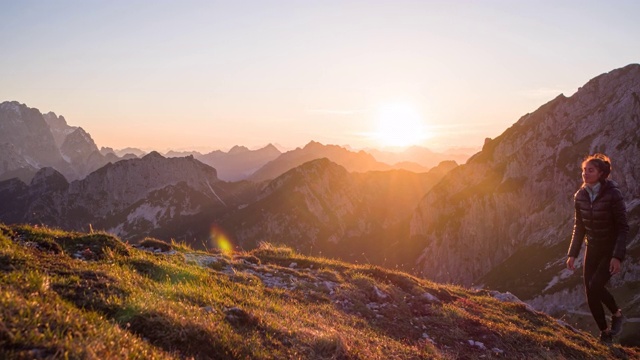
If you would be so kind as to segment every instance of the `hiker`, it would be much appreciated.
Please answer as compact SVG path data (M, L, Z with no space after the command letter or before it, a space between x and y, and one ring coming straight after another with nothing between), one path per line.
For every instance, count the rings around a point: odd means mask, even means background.
M622 312L612 295L605 287L610 278L620 272L621 264L625 257L627 236L629 230L625 205L622 194L616 183L608 178L611 172L611 164L609 158L603 154L595 154L587 157L582 164L582 172L583 184L574 196L575 214L573 233L566 262L567 268L571 270L575 269L575 260L579 253L586 234L586 247L583 272L585 291L589 308L600 331L600 340L607 343L612 343L613 337L621 333L624 319ZM603 304L607 307L612 314L610 329L607 324Z

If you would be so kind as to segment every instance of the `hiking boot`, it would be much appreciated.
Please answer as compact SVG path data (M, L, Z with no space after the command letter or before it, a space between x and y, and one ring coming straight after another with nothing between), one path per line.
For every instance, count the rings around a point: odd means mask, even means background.
M613 338L610 331L606 330L607 331L601 331L600 337L600 341L606 344L612 344L613 342Z
M612 336L616 336L618 335L622 332L622 328L623 324L625 321L624 315L619 315L621 316L612 316L611 319L611 334Z

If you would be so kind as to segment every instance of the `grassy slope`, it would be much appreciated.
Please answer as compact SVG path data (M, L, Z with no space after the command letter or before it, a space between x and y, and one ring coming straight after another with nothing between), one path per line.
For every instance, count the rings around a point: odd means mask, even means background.
M132 247L107 234L84 234L24 226L0 226L0 358L158 358L275 359L295 358L316 359L464 359L487 358L532 359L639 358L640 351L636 349L604 346L590 335L564 326L551 317L529 310L523 303L501 302L485 292L432 283L398 272L372 266L361 266L299 255L288 249L265 245L249 253L224 254L196 252L180 244L172 244L171 252L155 253Z

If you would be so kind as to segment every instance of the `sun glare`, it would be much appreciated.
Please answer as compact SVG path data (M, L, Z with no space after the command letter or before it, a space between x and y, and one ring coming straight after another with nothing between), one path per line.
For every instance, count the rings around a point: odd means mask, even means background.
M223 230L216 226L212 226L210 233L210 240L213 246L217 247L222 252L225 254L231 254L233 251L233 245Z
M405 147L419 144L428 138L428 136L422 116L417 110L408 104L402 103L393 103L381 106L377 109L375 118L377 126L373 136L382 146L399 147Z

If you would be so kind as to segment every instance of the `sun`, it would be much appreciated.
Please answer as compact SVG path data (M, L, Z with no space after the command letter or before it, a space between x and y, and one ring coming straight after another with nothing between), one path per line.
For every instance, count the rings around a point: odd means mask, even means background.
M390 103L381 106L377 109L375 115L376 125L376 129L372 137L383 146L394 147L406 147L423 143L428 137L423 118L419 111L410 105L405 103Z

